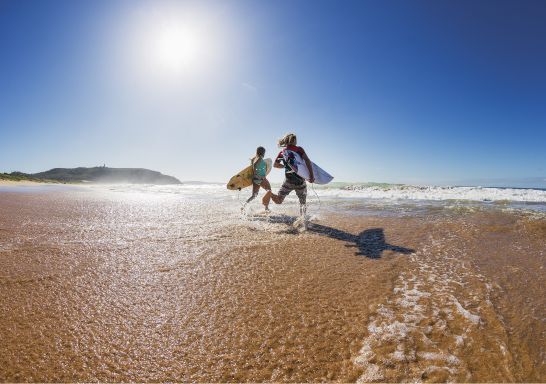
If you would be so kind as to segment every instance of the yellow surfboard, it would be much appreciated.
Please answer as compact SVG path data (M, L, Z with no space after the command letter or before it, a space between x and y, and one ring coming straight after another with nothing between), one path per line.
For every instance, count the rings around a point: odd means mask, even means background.
M227 184L227 189L232 190L239 190L252 185L252 177L253 173L252 168L252 164L241 171L231 178ZM272 161L270 158L264 159L267 168L266 171L266 176L270 173L272 166Z

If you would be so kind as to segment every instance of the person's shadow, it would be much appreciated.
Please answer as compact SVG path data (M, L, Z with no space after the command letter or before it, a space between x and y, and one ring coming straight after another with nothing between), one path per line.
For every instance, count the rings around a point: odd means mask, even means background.
M356 235L334 228L312 223L308 223L307 231L312 232L339 240L349 242L346 246L358 248L358 252L354 255L361 255L366 257L375 259L380 258L383 251L388 250L404 254L409 254L415 251L412 249L406 248L389 244L386 241L383 228L373 228L365 230Z
M404 254L409 254L415 252L413 249L392 245L387 243L385 237L383 228L372 228L364 230L357 235L338 229L314 223L308 223L307 227L307 231L338 240L348 242L345 246L359 248L355 255L359 255L374 259L381 258L382 252L388 250ZM291 216L283 215L274 215L263 219L273 223L284 223L291 226L295 222L296 218ZM296 231L289 230L288 233L300 233Z

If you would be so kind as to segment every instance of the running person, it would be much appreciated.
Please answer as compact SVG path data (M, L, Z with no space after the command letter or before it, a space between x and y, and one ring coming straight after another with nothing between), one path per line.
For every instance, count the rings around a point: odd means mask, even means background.
M245 206L257 196L259 191L260 187L264 188L266 191L270 191L271 187L269 182L266 177L267 169L266 163L264 159L265 153L265 148L260 146L256 149L256 154L251 160L253 175L252 181L253 185L252 195L246 200Z
M292 151L297 153L303 158L310 173L309 181L313 184L314 180L313 171L310 160L302 147L297 146L297 138L295 134L289 133L279 140L278 144L282 149L275 160L274 165L275 168L285 168L285 179L277 195L269 191L265 195L262 200L266 210L269 210L269 204L271 199L276 204L282 204L285 198L291 191L295 191L300 203L300 213L304 215L306 210L306 202L307 188L305 180L294 172L291 166L294 160L287 151Z

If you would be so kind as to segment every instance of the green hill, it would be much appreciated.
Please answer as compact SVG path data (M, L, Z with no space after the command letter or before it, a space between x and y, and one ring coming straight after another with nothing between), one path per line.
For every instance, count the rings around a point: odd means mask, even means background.
M8 175L22 179L30 179L48 181L71 182L117 183L140 184L180 184L181 182L174 177L163 174L159 172L141 168L124 168L92 167L90 168L82 167L76 168L56 168L43 172L31 174L26 174L19 172L13 172Z
M13 182L24 181L28 181L46 183L56 183L59 181L53 180L43 179L39 179L31 176L31 175L20 172L14 172L10 173L0 173L0 180L15 181Z

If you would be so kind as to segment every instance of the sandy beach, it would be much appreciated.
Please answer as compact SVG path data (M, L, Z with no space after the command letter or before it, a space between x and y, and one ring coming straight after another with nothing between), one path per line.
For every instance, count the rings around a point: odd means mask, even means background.
M546 0L280 1L219 0L31 1L0 0L0 295L0 383L546 383Z
M47 183L36 182L27 180L22 180L18 181L10 180L0 179L0 186L31 186L35 185L39 186Z
M197 187L182 193L144 193L130 189L63 187L38 192L3 189L0 193L0 370L0 380L9 382L80 381L200 381L215 382L268 381L291 382L326 381L349 382L392 381L537 382L546 380L544 357L546 294L544 280L546 224L543 215L498 209L473 209L451 210L434 207L396 215L387 210L365 211L358 201L340 210L335 200L322 202L321 211L314 210L307 231L295 223L297 205L291 201L266 216L256 208L241 216L235 195L220 194L212 188Z

